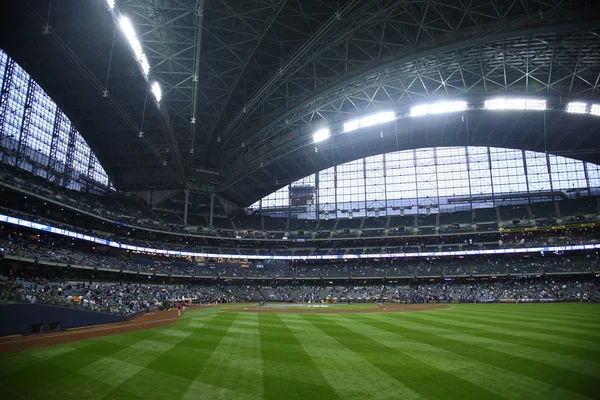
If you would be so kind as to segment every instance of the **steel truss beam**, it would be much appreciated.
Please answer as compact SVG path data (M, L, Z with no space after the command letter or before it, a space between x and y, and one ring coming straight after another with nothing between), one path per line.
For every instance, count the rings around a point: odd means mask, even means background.
M80 59L59 35L51 28L47 35L60 52L68 59L71 64L87 81L96 90L98 94L103 94L105 89L104 85L84 63ZM131 118L129 114L117 100L109 93L104 99L131 130L132 134L137 135L141 130L138 124ZM22 8L30 19L42 30L46 27L46 22L30 4L26 1L21 1L13 0L18 6ZM166 163L166 159L160 156L155 150L151 142L147 138L143 137L139 140L152 150L160 164ZM183 167L180 162L180 154L173 152L173 157L179 176L183 184L184 178L183 173ZM172 132L167 129L170 125L168 121L164 119L164 114L162 114L162 123L163 127L166 131L166 136L172 140L173 136Z
M237 134L237 138L224 142L215 153L214 164L225 165L228 159L235 159L253 150L254 145L263 144L269 130L290 131L299 109L310 108L315 120L324 119L315 113L315 108L332 95L340 96L340 92L359 88L361 84L377 84L380 80L379 75L387 76L399 64L412 62L414 81L401 80L397 85L408 85L406 93L411 94L416 82L421 84L424 97L439 94L443 92L455 92L455 84L460 89L471 89L473 83L467 80L470 76L461 80L460 74L445 74L441 80L439 75L444 73L444 64L435 60L420 60L425 48L432 55L479 43L491 42L515 37L519 34L529 36L563 30L558 24L581 17L581 10L571 11L558 9L546 9L541 20L538 14L520 15L505 20L499 25L496 15L486 16L469 24L462 22L457 25L466 25L462 30L456 30L456 22L449 21L445 29L433 29L433 21L427 23L431 26L417 24L417 31L430 33L423 38L402 36L406 42L395 46L400 49L391 61L380 61L371 51L359 53L350 59L349 45L358 46L353 43L352 36L345 31L340 39L332 37L312 53L321 58L310 58L321 65L315 75L305 69L294 74L288 74L285 81L286 91L279 91L261 101L261 111L252 113L247 108L244 126L237 126L235 132L249 132L244 136ZM356 34L368 30L370 25L382 23L380 12L391 13L389 8L381 7L376 13L362 17L355 29ZM592 29L598 25L596 20L588 23L577 22L569 25L567 29ZM348 71L357 69L354 65L368 65L372 63L370 68L359 68L363 70L351 78L347 76ZM527 45L523 44L519 50L521 54L517 55L514 48L511 53L518 57L527 58ZM280 106L273 108L276 103L297 104L286 111ZM424 18L423 10L408 10L416 21L417 14ZM507 70L507 74L518 72L521 78L525 76L526 70ZM375 40L378 56L382 47L389 45ZM463 59L453 60L455 64L463 60L472 61L472 56L465 54ZM505 87L511 91L523 86L512 84ZM323 61L324 54L330 54L334 59ZM533 25L539 27L526 30L522 28ZM412 26L409 22L404 21L400 26ZM434 87L430 87L436 80L442 82ZM357 55L361 54L365 59L361 62ZM488 78L484 76L483 83L488 84ZM514 63L515 57L505 61ZM314 88L306 86L314 81ZM342 43L346 49L340 47L337 43ZM319 93L318 87L326 88ZM459 72L453 64L454 73ZM372 82L361 82L368 78ZM384 28L378 28L383 32L387 32ZM391 30L392 22L387 24ZM558 71L555 76L559 75L562 71ZM337 84L331 85L337 79ZM288 92L293 89L294 94Z
M247 171L248 163L266 165L265 158L269 151L285 149L286 143L303 135L309 139L311 129L320 122L332 123L374 110L391 108L429 98L490 93L543 93L563 95L589 95L595 92L595 85L588 83L600 73L593 68L599 59L600 45L592 31L568 32L574 27L569 25L562 28L568 33L561 33L506 40L467 47L462 46L473 42L462 43L402 58L384 65L382 69L366 72L352 80L331 88L307 102L296 107L290 112L281 116L251 138L246 138L245 148L232 152L231 156L236 162L226 162L220 172L225 176L235 176L237 170ZM575 71L572 61L573 51L583 50L585 55ZM524 47L528 51L529 57L522 56ZM528 70L528 87L523 73ZM591 25L600 29L600 23L596 22ZM571 80L573 73L578 79Z
M53 128L52 132L52 136L48 161L48 179L56 183L60 180L60 173L59 168L60 162L57 157L58 153L58 149L60 141L60 129L63 122L63 114L58 106L56 109Z
M31 77L28 81L21 123L15 160L15 166L19 167L26 160L27 144L28 142L33 104L37 90L37 86Z
M77 147L77 139L78 133L76 128L72 123L69 128L68 139L68 143L65 161L65 165L64 170L61 175L61 185L66 188L70 185L73 180L74 165L74 161L75 151Z
M15 63L13 59L9 58L6 64L4 73L0 95L0 148L3 144L3 139L5 135L5 121L8 114L9 106L8 102L10 90L11 84L12 86L13 75L15 67Z

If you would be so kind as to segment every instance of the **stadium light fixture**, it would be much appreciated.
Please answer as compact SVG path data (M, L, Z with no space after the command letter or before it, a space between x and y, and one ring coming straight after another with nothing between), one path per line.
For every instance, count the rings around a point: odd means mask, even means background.
M325 128L323 129L317 130L313 135L313 141L316 143L323 141L329 138L330 137L330 133L329 129Z
M355 119L348 122L344 124L343 128L345 133L351 132L360 128L363 128L392 121L396 119L396 116L394 112L380 112L359 119Z
M514 98L498 98L494 99L486 100L483 107L487 110L534 110L541 111L546 109L546 99L536 99Z
M571 102L567 104L566 112L570 113L579 114L583 114L587 112L587 103L581 102Z
M124 16L120 16L119 23L122 30L133 50L134 54L142 69L144 76L149 76L150 67L146 56L143 51L141 44L138 39L132 24L128 17Z
M106 0L108 9L110 10L114 10L115 6L115 0Z
M343 125L344 132L351 132L360 128L360 120L356 119L348 122Z
M422 116L430 114L437 114L457 112L464 111L467 109L467 103L464 101L452 101L450 102L441 102L422 105L412 107L410 113L411 117L415 117Z
M591 115L600 116L600 104L592 104L590 108L590 113Z
M155 81L152 83L151 90L157 102L160 102L162 98L162 91L160 86L158 82Z

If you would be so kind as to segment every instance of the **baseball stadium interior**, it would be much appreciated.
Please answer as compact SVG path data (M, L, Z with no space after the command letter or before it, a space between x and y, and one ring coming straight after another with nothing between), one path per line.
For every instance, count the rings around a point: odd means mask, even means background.
M600 0L411 0L2 0L0 9L0 315L7 321L0 330L0 354L22 348L7 342L14 335L46 337L90 325L126 324L178 311L170 326L204 326L205 310L257 310L278 312L273 307L360 307L447 307L422 312L428 315L492 306L519 307L588 307L589 319L573 323L574 347L597 340L600 294ZM299 398L359 399L378 390L346 392L331 379L314 386L328 389L316 396L311 388L298 386ZM222 392L205 387L196 398L292 399L264 383L262 392ZM542 398L595 398L585 381L573 378L558 391L541 389ZM600 348L594 347L584 367L573 354L568 369L600 380ZM524 388L515 394L489 388L497 397L458 386L445 398L525 398ZM53 398L13 389L0 371L0 390L11 398ZM414 398L441 398L414 383ZM95 395L84 398L137 398L135 392ZM387 320L376 327L395 335ZM75 313L62 317L40 308ZM189 391L160 398L189 398ZM315 315L310 328L324 329ZM326 334L348 347L333 331Z

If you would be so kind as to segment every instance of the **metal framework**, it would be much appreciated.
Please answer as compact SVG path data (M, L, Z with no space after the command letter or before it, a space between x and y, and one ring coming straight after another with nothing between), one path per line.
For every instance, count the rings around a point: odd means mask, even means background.
M28 79L27 89L23 111L23 115L21 119L21 123L18 140L16 157L15 158L15 166L20 166L26 158L27 149L25 145L28 141L29 132L30 130L31 116L33 108L33 103L36 93L36 87L35 83L32 79Z
M426 213L451 212L468 209L541 201L554 198L576 197L580 194L597 195L600 191L600 165L542 153L485 147L462 147L442 147L392 152L360 159L350 163L337 165L286 185L253 205L252 210L268 215L315 219L348 217L352 209L354 217ZM308 189L310 195L299 204L293 203L294 189Z
M600 94L600 4L585 0L440 0L432 1L364 0L118 0L118 11L130 16L151 66L152 75L163 87L163 99L158 107L144 106L148 88L121 36L113 43L115 24L103 3L67 0L51 6L30 0L3 1L0 44L30 72L80 130L119 190L165 188L201 193L201 201L210 201L211 187L220 196L246 206L287 183L331 165L386 151L417 147L476 144L542 150L547 139L546 150L592 160L600 145L592 139L599 129L586 119L549 112L546 120L517 113L509 121L472 112L461 121L449 118L427 124L416 122L375 133L360 134L319 146L316 153L310 134L320 125L336 125L354 116L381 109L403 110L419 102L442 98L521 94L544 96L560 103L566 98L598 98ZM98 97L106 85L98 83L106 77L109 73L109 97ZM48 14L54 22L47 36L42 31ZM142 123L144 136L138 136Z
M58 148L60 141L60 128L63 121L63 114L59 108L57 107L55 114L53 130L52 131L52 138L51 142L49 155L48 160L48 179L56 183L59 183L61 170L60 172L59 168L60 162L58 159Z
M3 138L5 135L4 128L5 130L5 121L8 114L8 106L9 90L12 84L13 72L14 72L15 64L14 60L9 59L6 65L3 78L0 94L0 145L4 144L3 143Z
M71 125L69 130L68 139L69 137L66 156L64 170L61 175L61 185L64 187L68 187L73 179L74 165L74 158L77 145L76 145L78 133L74 125Z

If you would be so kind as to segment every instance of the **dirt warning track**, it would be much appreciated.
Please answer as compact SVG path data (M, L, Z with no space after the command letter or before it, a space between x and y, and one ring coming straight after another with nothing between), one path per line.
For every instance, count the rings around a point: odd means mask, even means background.
M53 333L44 333L25 336L15 336L0 338L0 353L4 353L18 351L33 348L65 343L99 337L165 326L173 324L178 320L176 309L167 311L158 311L149 313L122 323L108 324ZM193 307L196 309L202 307Z

